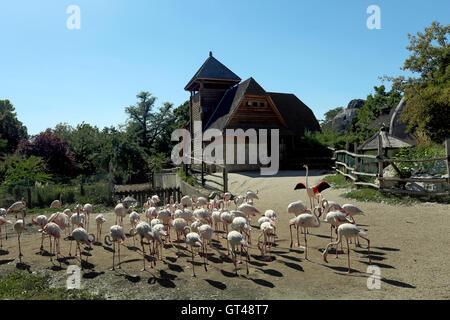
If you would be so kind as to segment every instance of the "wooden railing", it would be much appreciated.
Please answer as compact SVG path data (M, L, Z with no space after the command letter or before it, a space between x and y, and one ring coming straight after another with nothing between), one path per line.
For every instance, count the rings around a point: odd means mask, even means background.
M395 177L383 177L384 163L392 164L394 168L399 171L395 164L404 162L409 163L418 163L434 161L446 161L447 172L450 176L450 137L445 140L446 157L431 158L423 159L392 159L384 156L385 153L382 144L381 135L379 135L378 148L378 155L357 154L357 145L354 146L354 152L350 152L348 142L345 150L337 150L330 148L333 151L335 163L334 170L349 179L351 179L356 186L366 186L378 189L382 192L424 196L432 195L437 196L445 196L450 195L450 181L449 177L445 178L417 178ZM386 182L398 182L406 184L408 182L422 182L428 184L438 184L447 183L447 192L438 192L418 191L389 188L386 187ZM379 184L365 181L361 181L361 177L372 177L378 180Z
M126 186L121 186L115 185L113 193L113 198L115 203L119 200L123 200L125 197L130 196L137 200L139 202L139 206L141 206L149 199L147 198L157 194L161 201L160 205L165 205L170 201L170 197L173 196L175 202L180 202L182 196L181 192L179 188L156 188L158 189L148 188L144 190L140 188L132 189L134 188L126 188Z

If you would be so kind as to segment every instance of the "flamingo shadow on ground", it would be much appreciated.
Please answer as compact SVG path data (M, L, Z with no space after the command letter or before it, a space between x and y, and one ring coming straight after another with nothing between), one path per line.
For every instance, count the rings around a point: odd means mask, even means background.
M180 265L174 264L169 263L168 266L169 269L176 272L184 272L184 270Z
M316 234L308 234L311 235L321 238L329 239L330 237L326 235Z
M233 262L231 258L226 256L221 256L221 258L222 262L231 263Z
M102 272L93 271L88 272L83 274L83 278L89 279L93 279L100 275L104 274L106 272L100 271Z
M276 277L283 277L283 274L280 272L276 270L272 269L266 269L258 268L258 270L259 270L266 274Z
M16 259L3 259L5 260L0 260L0 265L7 264L14 261Z
M93 243L93 245L98 246L102 246L104 245L100 242L97 241Z
M249 264L259 267L267 266L267 263L258 262L254 260L253 260L249 262Z
M287 254L290 252L288 251L284 251L274 250L270 250L271 253L276 254L281 254L279 255L283 254Z
M172 262L172 263L177 261L177 258L173 257L166 256L165 258L169 261Z
M30 274L31 272L31 266L27 264L22 262L18 262L16 265L16 268L20 270L27 270Z
M400 281L388 279L382 278L380 280L386 283L397 287L408 288L414 289L417 287Z
M103 246L104 250L108 251L112 253L114 252L113 248L105 246Z
M65 264L69 264L68 260L71 260L76 258L73 256L63 256L65 257L61 257L56 260L59 262L61 262Z
M290 252L299 253L297 254L302 254L305 252L299 249L294 249L290 248L289 251Z
M371 260L380 261L386 260L386 258L384 257L382 257L374 255L375 256L370 255ZM368 260L368 256L366 253L364 256L364 253L362 258L367 258Z
M226 284L222 283L223 282L207 279L204 280L209 283L212 286L216 288L221 290L225 290L227 288Z
M94 268L94 264L91 263L84 260L80 260L82 261L80 262L83 269L92 269Z
M153 276L153 277L148 279L148 284L152 284L157 283L162 286L166 288L175 288L176 286L174 282L172 281L174 280L178 277L175 275L170 274L163 270L160 270L160 277Z
M288 255L284 254L280 254L280 257L282 257L286 259L295 261L299 262L303 261L301 259L296 257L292 257Z
M133 251L137 251L140 249L138 247L134 246L125 246L128 250Z
M91 247L84 247L85 252L86 251L90 251L95 250Z
M372 251L371 249L370 253L371 257L373 255L386 255L386 253L377 251ZM367 250L361 250L353 249L353 251L361 254L367 254Z
M42 250L36 253L37 255L46 256L51 257L49 256L54 256L54 254L52 254L46 250L44 250L46 249Z
M143 260L139 259L128 259L130 260L121 261L120 265L134 262L141 261Z
M93 255L88 252L83 251L81 254L81 255L89 257Z
M57 266L59 265L54 265L49 268L49 269L53 271L60 271L65 270L61 265Z
M369 264L369 262L367 261L358 261L360 262L367 265L375 265L381 268L394 269L395 269L395 267L390 265L385 264L377 262L373 262Z
M380 250L389 251L399 251L401 250L397 248L383 247L372 247Z
M271 262L276 260L276 257L272 255L273 256L267 257L263 257L259 255L250 255L254 260L266 262Z
M224 262L220 259L215 257L211 254L212 255L208 254L207 259L207 260L217 264L219 263L223 263Z
M235 274L236 273L226 271L221 269L220 272L226 277L232 278L237 277L239 276Z
M266 280L260 279L256 279L248 278L252 281L259 285L271 288L274 288L275 286L274 284Z
M347 273L348 269L348 267L335 266L323 265L326 267L336 271L343 272ZM351 273L359 273L361 272L355 269L350 268Z
M304 272L304 269L298 264L294 263L281 260L278 261L286 266L298 271Z
M131 275L127 274L123 277L127 280L133 283L137 283L141 281L141 277L138 275Z
M1 249L0 250L0 256L9 254L9 251Z

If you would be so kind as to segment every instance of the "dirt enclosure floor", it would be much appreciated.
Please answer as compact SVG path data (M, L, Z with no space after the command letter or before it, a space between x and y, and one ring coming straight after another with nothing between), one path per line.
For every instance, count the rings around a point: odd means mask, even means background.
M410 206L360 202L340 197L346 190L338 189L327 189L322 193L326 198L342 204L351 203L362 209L367 216L356 216L357 225L368 233L372 248L372 265L378 266L381 273L380 289L368 290L367 283L374 284L368 272L367 243L361 239L361 248L350 245L352 274L347 274L347 245L336 260L333 249L328 256L328 264L323 261L321 252L329 242L330 226L324 222L319 228L311 229L308 238L308 260L304 259L304 249L289 246L290 240L288 222L293 215L287 213L287 204L300 199L309 204L305 190L294 191L295 184L305 180L305 171L284 171L273 177L263 177L258 174L229 173L229 189L234 194L244 194L248 189L259 190L260 201L255 200L255 205L261 212L271 208L278 214L277 235L271 261L265 261L256 246L256 240L259 234L256 218L252 220L252 244L250 250L249 275L245 270L245 263L239 265L239 275L235 276L232 261L222 257L214 250L208 250L208 271L203 270L203 257L195 256L195 270L198 277L192 277L191 253L180 246L181 255L177 255L177 248L169 244L163 251L163 261L157 261L156 267L142 272L142 253L138 240L134 251L133 238L129 237L121 247L121 269L110 271L112 264L112 248L103 244L94 244L91 251L84 250L84 258L88 257L88 263L83 263L84 269L81 280L82 287L104 295L110 299L368 299L450 299L450 257L448 253L450 242L450 211L448 205L426 203ZM61 239L61 254L66 257L52 263L47 255L40 253L40 234L37 226L29 225L22 236L23 264L18 264L18 253L17 238L11 227L8 233L8 240L3 239L3 247L0 258L0 272L4 274L18 268L26 269L32 272L51 274L53 286L66 286L68 265L81 265L78 258L68 257L69 241ZM103 234L107 233L115 218L112 212L104 213L107 220L103 227ZM311 171L309 182L316 184L324 178L324 172ZM95 233L95 212L91 218L90 232ZM226 242L221 240L221 252L226 254ZM124 222L126 233L131 228L127 218ZM44 244L47 251L49 244L47 238ZM299 243L304 246L302 234ZM27 216L27 223L31 222L31 216Z

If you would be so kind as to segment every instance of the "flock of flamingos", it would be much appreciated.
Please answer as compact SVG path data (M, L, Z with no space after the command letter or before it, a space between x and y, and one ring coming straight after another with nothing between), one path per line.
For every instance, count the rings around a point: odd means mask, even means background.
M120 267L120 245L125 241L124 218L128 217L131 228L129 232L134 244L138 235L143 255L143 267L142 271L146 270L145 244L149 247L151 269L157 260L162 258L164 244L171 243L171 231L175 232L178 245L184 237L185 249L189 246L192 256L193 276L195 276L194 259L194 248L198 248L198 255L203 256L205 272L207 269L206 259L208 247L216 251L222 256L229 257L231 253L236 275L237 271L237 254L240 250L240 262L245 257L247 275L249 256L248 251L251 244L251 218L261 214L258 223L260 232L257 241L257 247L263 259L271 259L270 248L275 244L277 215L274 210L266 210L263 215L255 206L255 201L259 200L258 193L248 190L245 196L234 196L230 193L212 195L209 200L203 197L185 196L176 204L172 197L167 205L158 208L161 199L156 195L149 198L143 205L144 220L136 210L133 204L126 201L119 202L114 209L115 217L115 225L111 226L109 232L104 238L105 245L113 246L113 266L111 270L115 269L116 244L118 249L119 269ZM343 236L347 243L348 273L350 273L350 256L349 241L355 240L355 246L359 246L359 237L367 241L369 262L370 264L370 241L366 233L358 228L353 217L364 214L361 210L350 204L340 205L323 197L321 192L331 186L325 180L314 187L308 186L308 174L306 174L306 184L298 182L294 190L305 189L310 201L309 209L301 200L288 204L287 213L296 215L289 222L291 243L289 247L293 246L292 226L296 231L297 241L294 246L300 247L300 232L304 235L304 253L307 260L307 236L309 228L319 228L322 221L330 224L330 241L323 252L323 258L326 263L329 247L336 246L336 258L338 253L337 247L340 243L342 248ZM32 222L40 227L42 252L45 237L49 237L51 261L55 252L57 260L60 253L59 242L63 231L67 234L68 228L70 233L67 238L70 242L69 256L71 256L72 242L76 241L75 256L80 252L80 261L82 263L81 244L89 246L96 240L101 242L102 225L106 220L102 213L95 217L97 234L88 233L91 213L93 208L90 203L83 206L77 204L73 213L69 208L53 214L48 218L43 214L32 219ZM26 204L23 198L6 209L0 208L0 239L2 226L13 224L14 231L18 234L19 262L23 257L20 242L20 237L25 228ZM225 240L228 254L224 254L210 241L216 236L219 243L221 237ZM6 218L8 213L22 211L22 219L16 218L14 224ZM54 200L49 208L61 208L61 200ZM338 236L333 243L333 228Z

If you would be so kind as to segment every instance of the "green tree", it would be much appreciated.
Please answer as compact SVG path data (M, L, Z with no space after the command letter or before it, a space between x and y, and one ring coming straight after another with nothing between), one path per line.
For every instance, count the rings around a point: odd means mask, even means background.
M444 26L435 21L430 26L425 28L424 32L419 32L415 35L408 34L408 38L411 43L406 47L412 54L405 60L402 70L411 71L414 76L406 78L402 76L395 78L385 76L384 78L393 82L393 86L405 92L406 105L400 120L408 123L408 129L415 132L420 136L425 136L436 142L442 142L446 137L450 135L450 119L449 115L450 95L450 46L448 40L448 36L450 32L450 25Z
M18 145L21 140L27 138L27 130L25 126L17 119L17 115L14 107L9 100L0 100L0 136L4 142L0 144L0 153L13 153L16 149Z
M129 117L128 122L128 131L136 133L140 145L150 157L150 155L154 150L154 144L160 136L166 129L169 126L173 123L174 116L172 110L173 104L166 102L156 111L154 105L157 98L152 96L151 93L142 91L137 95L138 101L136 105L127 107L125 110Z
M52 175L47 173L46 174L44 161L38 157L32 156L27 159L21 161L17 161L13 162L6 172L6 175L4 183L6 185L21 185L27 188L27 203L31 205L31 189L35 184L36 182L43 183L47 183L51 182Z
M332 109L326 112L325 114L325 118L324 123L326 123L332 120L333 120L333 118L345 108L342 107L339 107Z
M370 127L371 122L380 116L382 109L386 106L393 108L401 101L401 92L397 88L393 88L387 93L385 86L382 85L378 87L374 85L374 94L369 94L362 108L358 110L357 120L352 121L351 127L352 133L357 133L359 137L358 139L361 144L363 142L376 132L379 128Z

